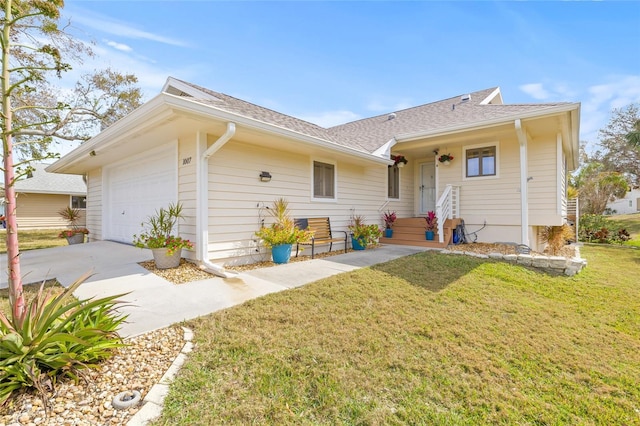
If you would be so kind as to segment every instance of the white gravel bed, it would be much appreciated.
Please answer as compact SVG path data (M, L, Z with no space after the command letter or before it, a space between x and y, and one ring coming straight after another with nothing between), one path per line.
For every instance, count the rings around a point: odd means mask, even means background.
M157 383L168 369L185 344L183 328L174 326L125 340L129 346L118 349L116 355L102 363L98 369L83 369L88 381L81 380L77 385L71 379L64 379L56 384L54 391L49 396L51 409L48 417L45 413L43 402L35 392L15 393L0 410L0 426L47 425L125 425L142 405L124 410L115 410L111 404L113 397L121 392L136 390L144 397L153 385Z

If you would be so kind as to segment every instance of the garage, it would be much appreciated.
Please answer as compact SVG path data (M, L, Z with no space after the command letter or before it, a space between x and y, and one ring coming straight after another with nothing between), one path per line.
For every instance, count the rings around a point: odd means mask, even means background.
M103 239L127 243L131 243L135 234L139 234L141 230L141 223L157 210L177 201L177 149L175 144L168 144L158 149L116 164L104 170L105 182L103 187L106 192L103 207Z

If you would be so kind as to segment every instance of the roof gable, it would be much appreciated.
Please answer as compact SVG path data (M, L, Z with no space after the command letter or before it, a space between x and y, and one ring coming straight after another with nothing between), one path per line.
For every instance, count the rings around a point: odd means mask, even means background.
M26 176L15 182L14 188L17 193L43 193L56 194L85 195L87 192L87 188L82 176L77 175L53 173L49 173L44 169L49 165L37 163L31 165L34 169L29 178Z

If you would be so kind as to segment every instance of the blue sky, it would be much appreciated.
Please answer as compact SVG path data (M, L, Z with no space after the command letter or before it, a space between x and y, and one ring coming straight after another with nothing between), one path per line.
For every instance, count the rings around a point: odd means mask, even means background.
M597 143L597 131L607 123L612 109L640 102L640 2L377 2L159 1L94 1L66 0L63 15L71 20L71 32L80 39L94 42L96 57L77 67L66 79L74 82L81 73L106 66L138 75L147 100L159 93L168 75L326 126L338 124L500 85L506 103L531 103L566 101L582 103L581 140Z

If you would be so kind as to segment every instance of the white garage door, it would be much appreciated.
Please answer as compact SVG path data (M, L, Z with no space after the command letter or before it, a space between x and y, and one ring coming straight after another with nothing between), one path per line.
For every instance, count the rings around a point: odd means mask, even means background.
M103 208L104 230L103 239L128 243L132 242L134 234L139 234L141 230L141 223L160 208L177 201L177 157L175 145L171 144L162 150L120 163L105 170L106 180L105 187L107 194Z

